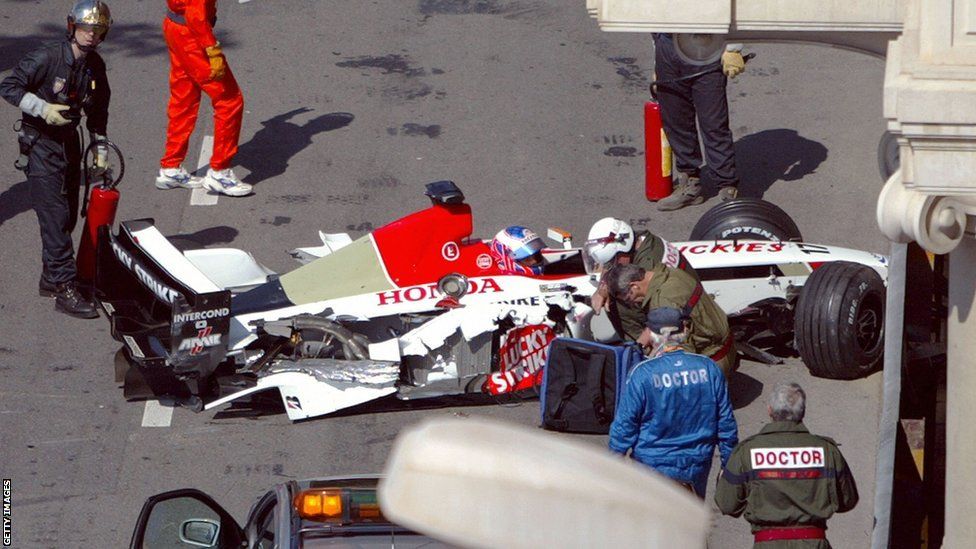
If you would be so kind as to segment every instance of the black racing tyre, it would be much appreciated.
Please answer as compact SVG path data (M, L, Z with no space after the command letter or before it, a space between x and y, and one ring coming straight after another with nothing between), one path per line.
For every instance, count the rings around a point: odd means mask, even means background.
M898 143L896 137L886 130L880 139L877 153L879 169L882 178L885 182L900 168L900 152Z
M720 203L704 213L693 229L689 240L729 240L738 239L784 241L802 241L802 236L795 223L789 215L775 204L756 198L741 198Z
M864 376L876 370L881 365L884 342L885 286L877 272L866 266L851 262L839 261L824 264L814 271L803 286L796 308L794 321L796 348L813 376L834 379L852 379Z

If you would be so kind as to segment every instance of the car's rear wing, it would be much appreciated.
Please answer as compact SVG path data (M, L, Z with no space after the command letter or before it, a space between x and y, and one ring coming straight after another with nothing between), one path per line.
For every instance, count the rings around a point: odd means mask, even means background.
M126 354L129 361L147 369L167 367L176 376L209 376L224 359L228 345L231 293L212 282L159 232L151 218L121 222L117 234L112 234L107 226L101 227L98 241L95 282L95 296L110 318L113 337L125 344Z

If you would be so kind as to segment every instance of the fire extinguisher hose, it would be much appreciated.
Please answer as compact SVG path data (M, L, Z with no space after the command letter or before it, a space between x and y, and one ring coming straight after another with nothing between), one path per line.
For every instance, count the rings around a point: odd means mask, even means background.
M90 170L90 165L94 165L94 158L99 147L105 147L113 151L118 161L117 173L113 174L114 170L100 174L102 180L99 187L105 190L116 188L123 178L125 170L125 163L124 158L119 148L112 142L106 139L95 139L84 148L84 152L82 156L83 174L85 185L83 201L80 214L82 218L87 217L87 213L90 191L93 175ZM93 161L87 162L90 154ZM83 132L79 129L82 134L81 138L83 143Z

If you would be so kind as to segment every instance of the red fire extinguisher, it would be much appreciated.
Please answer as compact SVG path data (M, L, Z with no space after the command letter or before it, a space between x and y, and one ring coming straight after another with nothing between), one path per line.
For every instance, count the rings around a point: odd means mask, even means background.
M85 196L81 214L86 220L77 255L78 278L87 282L93 281L95 272L95 253L98 242L98 229L103 225L113 225L120 197L117 187L124 173L124 160L118 147L108 140L100 139L92 142L85 150L84 158ZM118 162L116 174L106 172L96 175L102 180L88 193L92 180L91 166L95 162L88 162L89 156L93 159L98 149L103 147L112 150Z
M723 71L720 64L694 73L675 78L660 80L653 80L648 87L653 100L645 102L644 114L645 132L645 190L646 198L651 201L657 201L671 194L672 190L672 150L663 129L660 104L656 100L658 86L663 86L693 79L709 73ZM743 56L744 63L755 57L755 52Z
M646 101L644 106L645 154L645 194L648 201L657 201L670 195L672 191L672 151L662 126L660 104L655 100Z

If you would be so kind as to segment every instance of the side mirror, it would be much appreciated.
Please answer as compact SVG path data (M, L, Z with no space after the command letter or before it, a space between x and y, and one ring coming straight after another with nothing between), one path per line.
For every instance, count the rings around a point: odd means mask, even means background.
M142 508L130 542L130 549L168 549L176 547L201 547L210 548L239 547L244 539L244 534L241 528L227 512L208 495L196 489L181 489L155 495L147 499Z
M206 519L192 519L183 521L180 530L180 541L193 546L209 548L216 548L219 537L220 527L219 522Z

